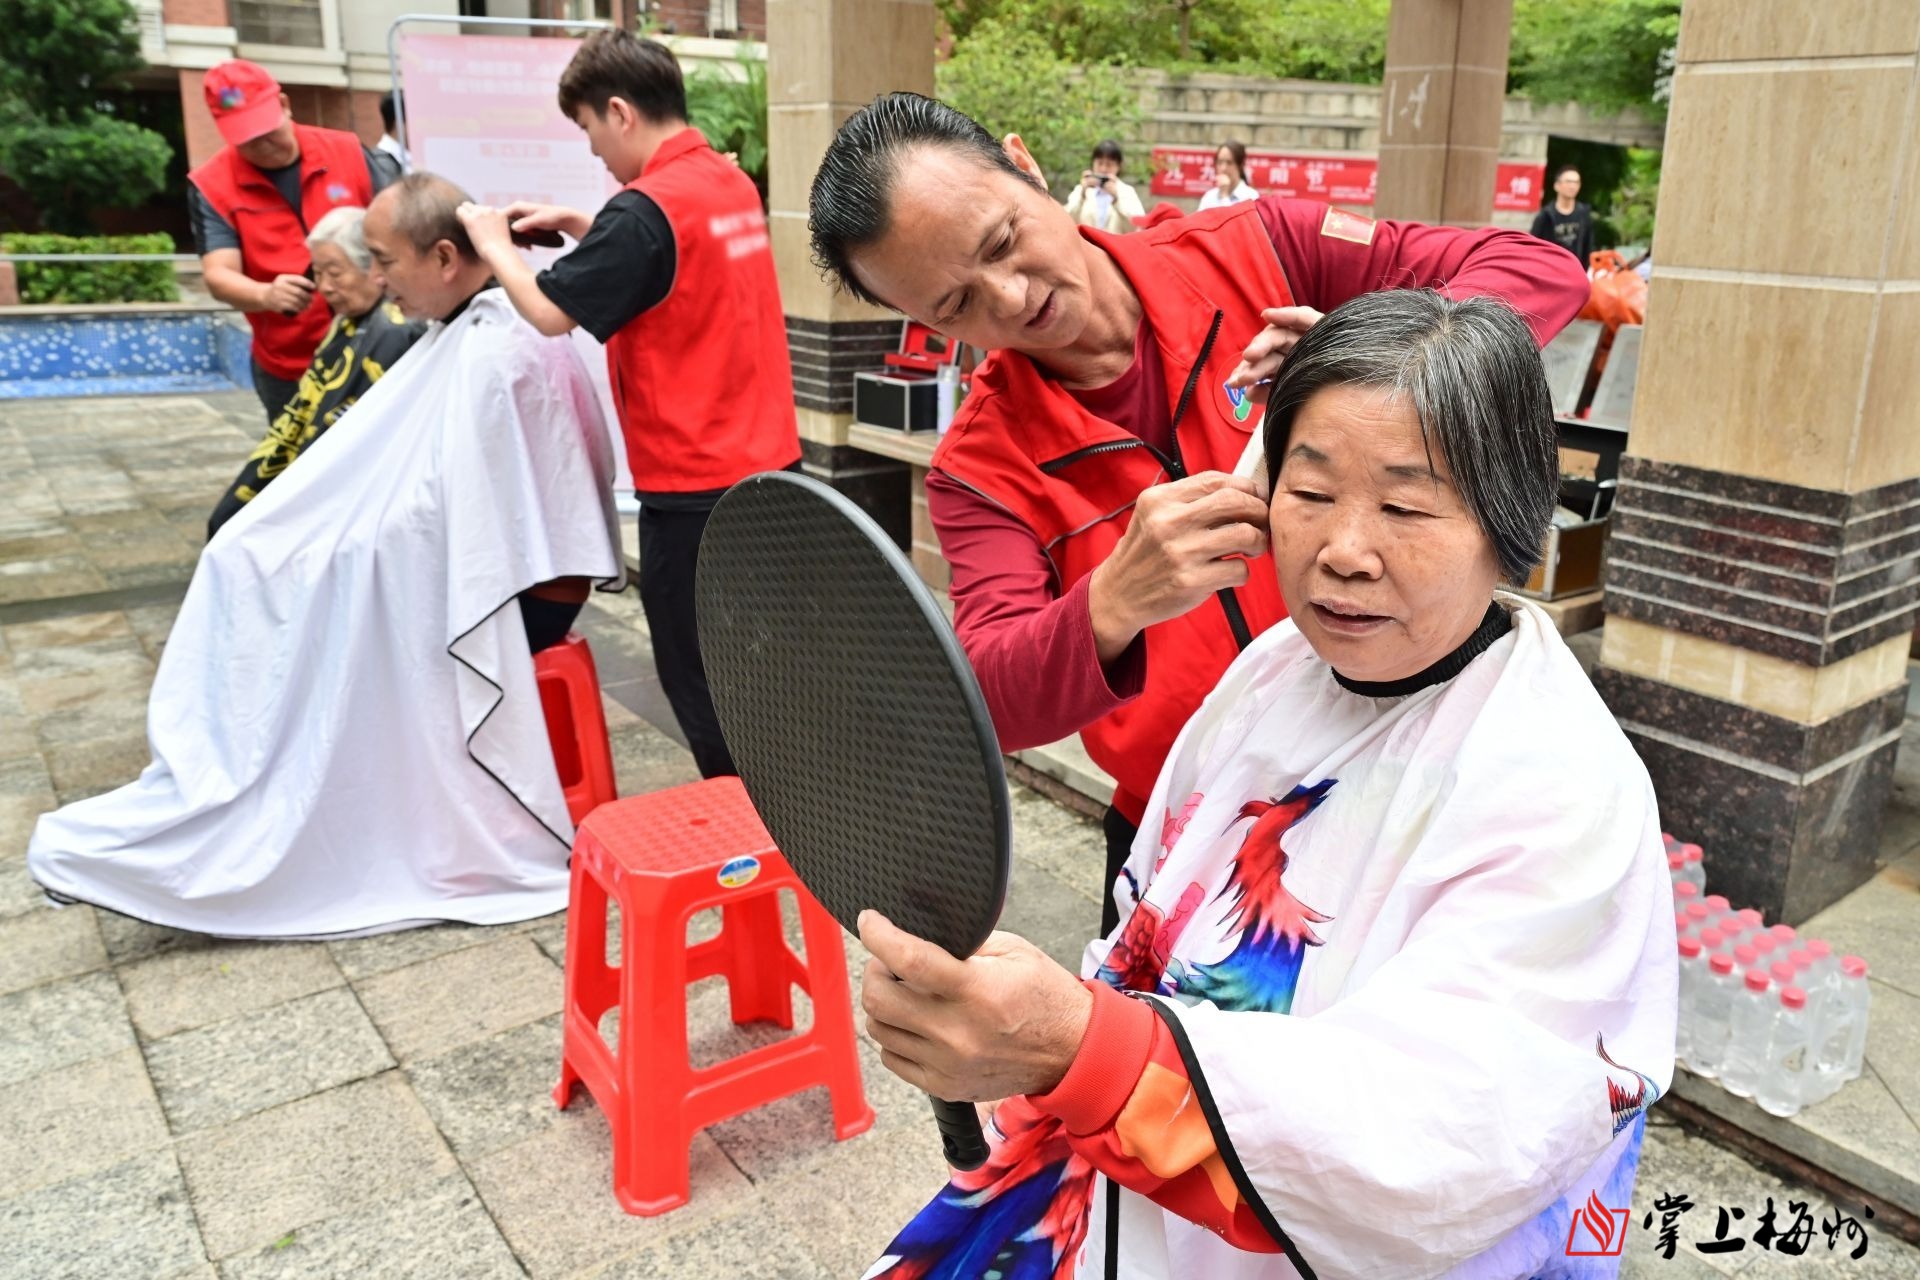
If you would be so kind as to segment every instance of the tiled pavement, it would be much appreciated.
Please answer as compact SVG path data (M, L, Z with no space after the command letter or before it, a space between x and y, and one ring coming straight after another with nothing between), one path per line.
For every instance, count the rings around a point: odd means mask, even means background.
M208 508L253 436L248 401L69 401L0 407L0 483L36 496L30 516L0 497L0 584L32 586L0 597L0 1280L336 1277L854 1277L938 1183L942 1165L923 1099L884 1072L862 1046L875 1129L844 1144L831 1142L823 1096L804 1094L710 1129L693 1147L693 1203L660 1219L627 1218L609 1195L609 1130L590 1099L554 1110L563 918L492 929L456 925L335 943L234 944L163 930L83 907L51 910L24 874L24 846L38 812L130 780L145 762L143 703ZM1670 1123L1655 1110L1636 1200L1625 1274L1637 1277L1920 1276L1920 1253L1875 1230L1865 1260L1833 1261L1820 1236L1800 1260L1747 1250L1709 1260L1686 1247L1665 1261L1637 1225L1658 1194L1685 1191L1694 1203L1682 1241L1711 1238L1715 1206L1744 1207L1750 1223L1767 1196L1821 1199ZM1101 839L1095 825L1017 788L1015 872L1006 923L1069 963L1096 922ZM635 600L602 597L583 618L604 677L620 787L628 794L692 779L688 754L649 719L665 721ZM146 575L113 579L77 519L108 498L64 497L34 469L64 453L63 467L126 476L124 518L152 539ZM697 1060L762 1036L730 1025L717 979L691 991L687 1018ZM135 479L137 446L122 421L172 424L170 480ZM189 553L159 554L164 526ZM58 553L31 543L72 537Z

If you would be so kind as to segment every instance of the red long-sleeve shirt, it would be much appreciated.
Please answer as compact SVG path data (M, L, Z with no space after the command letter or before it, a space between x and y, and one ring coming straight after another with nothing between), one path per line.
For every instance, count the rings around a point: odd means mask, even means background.
M1062 595L1051 563L1033 533L1004 510L934 469L925 483L929 512L950 567L956 631L973 665L1005 751L1014 751L1058 740L1104 716L1141 692L1145 679L1145 645L1139 638L1112 664L1099 663L1092 627L1086 577ZM1590 290L1579 264L1555 244L1502 228L1465 229L1379 221L1368 245L1321 233L1327 207L1317 202L1265 195L1257 204L1296 303L1325 312L1358 295L1387 288L1434 287L1455 298L1494 296L1519 310L1543 345L1579 312ZM1072 394L1092 413L1125 428L1163 452L1172 434L1164 374L1156 339L1143 321L1132 368L1112 385ZM1245 344L1256 334L1221 334L1221 342Z

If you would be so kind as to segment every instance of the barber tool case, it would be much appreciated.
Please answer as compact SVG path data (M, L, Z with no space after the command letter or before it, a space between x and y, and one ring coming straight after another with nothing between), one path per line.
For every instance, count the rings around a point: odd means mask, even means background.
M933 377L922 375L895 376L873 372L857 372L854 376L854 420L864 425L906 432L934 432L937 428L937 382Z
M1587 517L1576 524L1557 523L1549 529L1540 562L1534 569L1520 593L1538 599L1551 601L1599 589L1602 583L1606 542L1620 459L1626 443L1626 431L1575 419L1559 420L1560 506Z

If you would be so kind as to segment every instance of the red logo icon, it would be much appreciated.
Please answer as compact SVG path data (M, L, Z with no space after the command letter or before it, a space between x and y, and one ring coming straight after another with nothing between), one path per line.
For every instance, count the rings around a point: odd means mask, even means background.
M1569 1227L1566 1254L1571 1257L1620 1256L1627 1236L1629 1209L1610 1209L1600 1200L1597 1191L1590 1193L1587 1203L1575 1212Z

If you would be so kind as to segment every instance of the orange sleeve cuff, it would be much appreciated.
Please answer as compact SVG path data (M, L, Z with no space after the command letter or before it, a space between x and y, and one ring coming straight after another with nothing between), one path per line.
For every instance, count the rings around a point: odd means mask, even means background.
M1035 1107L1059 1117L1071 1135L1085 1136L1110 1127L1136 1089L1150 1056L1159 1020L1152 1010L1095 978L1083 982L1093 996L1092 1010L1084 1038L1065 1076L1053 1090L1030 1098Z

